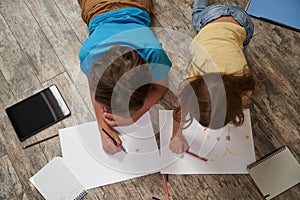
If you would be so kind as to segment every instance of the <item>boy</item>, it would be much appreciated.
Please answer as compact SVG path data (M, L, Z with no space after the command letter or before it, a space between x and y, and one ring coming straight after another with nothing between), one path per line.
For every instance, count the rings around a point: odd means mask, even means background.
M171 66L171 62L166 54L162 49L161 45L150 29L151 21L150 15L152 6L151 0L78 0L82 11L82 19L88 26L89 32L89 36L83 44L79 55L81 63L81 68L88 78L89 82L91 98L93 103L104 150L109 154L114 154L122 150L122 143L117 134L112 127L118 125L127 125L135 121L163 96L166 91L168 79L167 74ZM109 136L105 134L103 129L117 142L116 146Z

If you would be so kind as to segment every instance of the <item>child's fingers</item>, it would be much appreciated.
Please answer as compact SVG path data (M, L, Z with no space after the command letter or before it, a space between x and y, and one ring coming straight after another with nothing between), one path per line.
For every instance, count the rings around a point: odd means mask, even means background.
M183 150L184 152L188 150L189 147L188 144L185 144L183 149L185 150Z
M188 144L183 136L177 136L177 135L173 137L170 142L169 147L172 152L177 154L181 154L187 150L189 146L188 145Z
M115 134L112 136L116 142L116 146L119 147L123 148L122 147L122 142L118 135L116 134Z
M118 152L122 151L122 147L116 146L115 144L111 143L109 146L109 151L107 153L111 155L112 155Z
M122 142L117 133L116 133L112 131L112 132L107 133L114 139L111 139L108 135L107 138L117 147L122 146Z
M108 112L104 112L103 115L103 117L111 121L116 121L116 120L114 115Z
M105 152L110 155L112 155L122 150L122 149L118 147L113 144L110 144L106 149L105 147Z
M106 153L111 155L116 153L122 150L122 142L119 137L118 134L113 131L110 130L106 132L106 131L102 129L101 134L103 149L104 149Z
M117 126L117 123L113 115L109 113L105 112L104 111L103 118L106 124L107 123L109 126L114 127L112 126Z
M105 118L103 118L105 123L109 126L112 127L117 126L117 125L116 121L113 121L109 119Z

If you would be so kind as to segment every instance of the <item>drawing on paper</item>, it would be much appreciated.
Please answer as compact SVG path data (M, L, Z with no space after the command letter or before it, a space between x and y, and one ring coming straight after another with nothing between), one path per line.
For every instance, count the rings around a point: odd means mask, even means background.
M191 157L185 156L184 159L180 159L173 164L167 163L167 162L172 160L169 157L176 157L176 154L172 153L168 148L161 149L162 158L167 161L162 160L164 165L171 165L164 170L164 172L177 173L223 173L246 173L246 165L255 160L254 148L251 127L250 114L249 110L244 110L245 117L244 124L238 127L234 126L233 124L229 124L218 130L214 130L201 126L195 119L188 128L182 130L182 132L190 146L189 150L209 160L205 164L199 160ZM161 127L161 144L167 148L172 132L172 111L161 111L159 116L160 124L164 124L164 127ZM191 164L187 164L186 158Z

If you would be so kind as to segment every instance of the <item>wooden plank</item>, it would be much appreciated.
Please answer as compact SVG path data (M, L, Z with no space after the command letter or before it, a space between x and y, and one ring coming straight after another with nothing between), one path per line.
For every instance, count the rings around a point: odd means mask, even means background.
M79 65L78 53L81 47L81 44L77 36L72 28L68 23L65 18L63 14L52 0L42 0L37 4L35 0L24 0L28 8L40 27L40 28L49 42L49 45L51 45L51 49L54 50L55 54L58 58L60 63L62 63L67 72L69 73L73 81L77 76L80 70Z
M78 75L74 81L74 86L82 99L83 99L83 101L87 106L89 110L92 114L94 116L93 118L95 119L95 115L94 110L91 99L90 94L90 92L88 84L88 80L85 74L81 71L78 74ZM82 112L85 112L83 109ZM78 98L80 97L75 97ZM78 111L78 108L77 109Z
M291 149L295 151L297 158L300 155L299 146L295 144L300 142L299 133L299 92L296 88L299 83L299 64L299 60L300 50L295 45L300 36L300 34L260 20L254 19L255 27L254 36L247 49L247 57L248 63L256 79L257 90L254 96L254 105L252 115L253 130L256 135L254 138L255 145L260 146L256 152L260 157L269 152L285 144L289 144Z
M81 43L77 36L79 35L87 37L87 28L82 21L80 15L80 11L79 6L76 1L70 3L65 1L54 2L52 1L44 0L37 4L32 0L26 0L26 3L30 10L32 12L56 53L75 85L75 87L79 87L78 90L80 94L84 100L91 110L93 109L91 103L86 76L80 72L79 64L80 66L78 55L81 47Z
M164 190L162 178L160 173L155 173L149 175L134 179L133 179L129 181L123 182L124 187L127 189L131 199L152 199L153 196L162 199L164 199L165 194L165 190Z
M14 97L12 94L5 96L6 92L10 89L17 98L17 100L23 99L28 96L37 91L40 87L39 81L36 76L27 59L26 55L21 48L11 32L10 28L1 14L0 15L0 69L2 73L1 76L3 87L6 87L8 89L3 90L3 96L1 93L1 98L3 99L3 103L5 103L5 107L8 106L7 101ZM8 101L12 104L15 103L12 101ZM3 85L6 81L8 85Z
M7 154L7 152L4 144L2 140L0 138L0 158Z
M18 43L26 55L26 57L40 81L44 82L64 71L64 69L52 48L52 47L45 35L45 34L28 8L25 3L21 0L12 1L8 0L3 0L0 9L0 11L4 17L12 33L16 39ZM22 71L26 72L22 67Z
M4 78L2 73L0 73L0 89L1 87L0 94L0 114L1 116L5 116L6 114L5 110L8 106L12 105L15 101L15 99L9 87ZM0 158L8 153L7 152L5 145L5 141L2 140L0 136ZM0 129L1 134L7 134L2 130Z
M194 37L192 36L196 35L189 30L193 30L193 26L187 18L185 18L184 14L170 1L162 1L156 0L154 1L153 2L153 13L158 20L161 25L165 28L168 28L177 31L179 31L189 36Z
M180 197L177 199L230 199L234 198L239 199L263 199L263 198L256 189L252 187L252 186L244 175L190 175L169 175L169 183L173 190L171 190L170 195L173 197Z
M12 164L8 156L6 155L7 156L0 157L0 184L0 199L24 199L22 200L28 199L26 194L24 192L22 186L19 181L18 176L12 165Z
M156 173L150 175L144 176L137 178L124 181L117 183L104 186L90 190L88 194L88 199L152 199L153 196L164 200L165 192L163 186L163 182L162 182L160 173Z
M81 17L81 10L79 5L77 1L59 0L53 0L56 4L57 6L60 10L64 17L68 22L69 24L80 40L82 43L88 36L88 31L87 26L83 21Z
M192 17L193 5L193 1L189 0L173 0L168 2L174 5L175 8L176 6L182 18L187 18L184 20L187 20L189 24L192 24ZM195 35L196 33L196 31L193 26L192 29L189 29L190 32L193 32L193 30ZM179 18L176 18L176 22L178 19ZM211 3L211 2L212 1L208 2Z
M0 94L0 111L1 115L4 115L5 113L5 109L11 105L11 104L15 103L15 98L13 94L2 73L0 73L0 89L1 87Z

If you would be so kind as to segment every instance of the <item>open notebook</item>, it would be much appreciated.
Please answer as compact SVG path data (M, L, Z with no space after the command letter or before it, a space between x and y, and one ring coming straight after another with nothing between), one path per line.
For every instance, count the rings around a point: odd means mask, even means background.
M35 186L45 199L50 200L79 200L83 198L87 193L85 189L82 185L80 181L76 178L65 164L61 157L55 157L45 166L37 173L32 177L30 178L30 182Z

